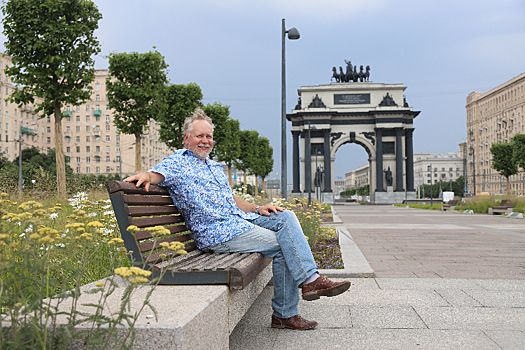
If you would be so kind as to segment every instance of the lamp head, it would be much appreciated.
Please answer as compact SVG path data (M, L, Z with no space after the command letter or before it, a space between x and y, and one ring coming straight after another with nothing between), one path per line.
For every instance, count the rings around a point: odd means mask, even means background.
M293 27L287 31L288 35L288 38L292 40L296 40L300 38L300 34L297 28Z

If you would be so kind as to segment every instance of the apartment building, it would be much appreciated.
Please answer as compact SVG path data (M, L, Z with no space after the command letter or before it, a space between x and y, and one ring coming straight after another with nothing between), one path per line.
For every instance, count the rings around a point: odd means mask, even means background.
M94 81L90 84L92 88L92 96L90 101L78 106L64 106L63 111L62 126L63 148L66 160L75 173L90 174L107 174L120 173L124 176L135 172L135 135L121 134L113 124L113 110L109 109L106 88L106 80L109 76L108 70L97 70ZM44 116L41 112L36 114L34 106L19 106L4 101L15 88L4 72L4 68L11 63L11 57L0 57L0 96L1 100L0 117L0 150L10 161L19 155L19 138L22 131L22 148L35 147L42 152L49 152L55 145L54 117ZM159 142L159 124L151 120L141 139L142 147L142 168L147 169L156 164L162 159L173 152L163 143Z
M493 143L510 142L515 134L525 133L524 108L524 98L525 72L486 92L472 92L467 97L466 111L467 121L467 158L468 194L484 192L498 194L506 192L506 179L491 167L492 163L492 157L490 150ZM511 176L511 191L515 194L525 194L525 175L521 170L517 175ZM474 189L474 182L477 187Z

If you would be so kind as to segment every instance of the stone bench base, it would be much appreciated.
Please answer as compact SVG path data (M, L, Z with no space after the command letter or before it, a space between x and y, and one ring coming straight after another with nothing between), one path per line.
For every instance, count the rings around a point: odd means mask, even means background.
M513 207L492 207L488 208L488 214L491 215L501 214L505 213L509 213L509 214L513 212Z
M153 313L149 307L145 307L135 324L135 339L132 349L229 349L229 335L271 279L272 275L272 264L270 264L243 290L231 290L225 285L158 285L149 300L157 312L157 321L152 317ZM145 287L136 290L133 295L130 314L132 314L141 307L149 288ZM104 309L114 311L118 310L124 288L119 288L109 297L108 304ZM94 309L80 305L90 303L98 303L99 293L94 294L82 294L78 302L79 308L86 312ZM83 291L94 288L94 283L83 287ZM128 329L122 329L122 334L126 334ZM70 303L63 303L64 307L70 306ZM85 327L90 328L86 323Z

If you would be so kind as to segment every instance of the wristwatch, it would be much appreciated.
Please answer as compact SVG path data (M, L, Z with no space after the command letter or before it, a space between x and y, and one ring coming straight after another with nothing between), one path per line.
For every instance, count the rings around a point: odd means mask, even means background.
M259 214L258 211L259 206L257 204L255 208L255 213L258 214Z

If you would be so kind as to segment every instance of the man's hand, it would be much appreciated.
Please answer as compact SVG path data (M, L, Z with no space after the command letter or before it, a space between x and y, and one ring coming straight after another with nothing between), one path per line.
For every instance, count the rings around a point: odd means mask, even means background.
M149 191L149 186L158 184L164 181L164 176L160 174L153 172L139 171L131 176L122 181L129 182L133 182L137 180L136 187L141 187L141 185L145 185L144 186L145 191Z
M271 212L278 214L278 212L281 212L285 210L285 208L280 207L272 205L266 205L264 206L260 206L257 211L260 215L269 216Z

